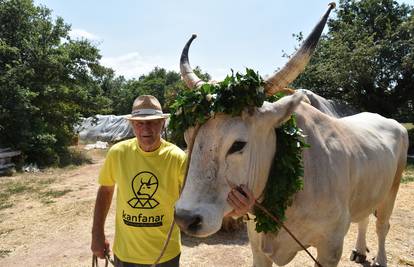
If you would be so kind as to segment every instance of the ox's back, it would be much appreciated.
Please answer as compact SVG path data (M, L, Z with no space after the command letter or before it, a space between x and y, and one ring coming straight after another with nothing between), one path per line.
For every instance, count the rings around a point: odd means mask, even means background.
M301 104L296 111L298 118L298 124L303 130L311 147L304 152L305 178L305 189L297 199L302 199L300 205L312 205L312 208L320 208L329 209L340 208L349 210L352 221L358 221L374 210L383 197L391 188L394 183L400 183L394 179L398 168L404 168L405 164L408 145L408 137L405 128L394 120L387 119L377 114L363 113L339 119L328 116L307 104Z

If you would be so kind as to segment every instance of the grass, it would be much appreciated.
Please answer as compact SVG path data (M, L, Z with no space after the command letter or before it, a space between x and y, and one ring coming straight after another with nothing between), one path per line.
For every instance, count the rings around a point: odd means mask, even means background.
M63 168L59 168L53 167L45 169L38 173L19 173L11 177L3 177L0 180L0 211L14 206L15 198L18 197L23 196L27 198L36 199L44 204L55 203L54 199L61 197L70 192L74 189L53 189L53 185L60 181L56 178L64 173L74 169L77 169L79 165L93 163L104 158L108 150L94 149L87 151L83 150L83 146L70 147L67 157L62 159L61 165L66 166Z
M64 190L51 190L44 192L41 193L41 196L47 198L57 198L62 196L68 193L73 191L70 189L66 189Z
M43 185L47 185L51 184L57 180L54 178L50 178L48 179L42 179L42 180L38 182L38 184Z
M11 182L7 187L6 192L10 194L10 195L22 193L33 189L32 186L27 185L20 182L16 182L16 183Z
M401 182L404 183L414 182L414 164L412 163L408 164L404 172L403 177Z
M60 190L56 190L50 189L52 190L42 192L39 194L40 200L43 204L48 204L55 203L54 199L62 196L68 193L74 191L70 189Z
M1 204L0 202L0 210L5 209L12 207L13 207L13 204L11 203L6 202L2 202Z
M10 250L6 250L0 249L0 258L4 258L13 251Z
M1 185L0 194L0 210L8 208L13 206L13 203L9 202L9 200L12 195L21 194L27 191L33 190L33 186L23 183L19 181L8 181Z
M408 130L412 129L413 127L414 129L414 124L412 123L402 123L403 126Z
M3 182L0 182L0 210L6 209L11 207L15 204L11 201L12 196L16 196L25 194L35 198L39 198L43 204L49 204L54 202L53 198L54 199L62 196L73 190L69 189L59 190L49 189L45 186L51 185L57 180L54 178L42 179L34 178L30 178L26 177L25 181L17 180L11 180Z

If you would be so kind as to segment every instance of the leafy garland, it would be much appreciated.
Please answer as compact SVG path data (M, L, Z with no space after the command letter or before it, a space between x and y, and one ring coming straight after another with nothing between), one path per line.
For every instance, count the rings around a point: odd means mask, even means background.
M301 129L297 127L294 114L287 122L275 129L276 135L276 151L269 174L264 193L264 199L261 204L282 223L286 219L285 214L286 209L292 204L294 194L303 188L303 180L304 170L302 162L302 150L310 146L304 142L304 136ZM261 210L255 206L254 210L256 225L256 232L271 232L275 233L280 229L281 225L275 222Z
M204 84L195 90L188 90L180 93L171 107L171 114L169 126L171 131L182 135L186 129L197 124L203 124L216 113L225 113L234 116L239 116L245 108L261 107L264 101L274 102L285 95L279 94L266 98L264 87L265 82L257 72L247 68L245 75L238 73L226 77L223 81L216 84ZM302 131L297 127L294 114L288 121L275 130L277 138L277 151L274 158L265 189L263 202L261 204L281 221L285 221L285 210L292 204L293 195L303 188L303 168L301 156L303 148L309 146L304 143ZM277 232L280 226L260 210L255 207L256 232Z
M245 107L261 107L266 97L264 90L264 81L258 73L250 69L246 69L246 74L242 75L238 73L227 76L222 82L215 84L206 83L195 90L190 90L182 91L177 97L175 101L170 108L171 114L169 126L172 131L178 133L182 133L188 128L197 124L203 124L215 113L225 113L234 116L239 116ZM251 89L256 87L256 91Z

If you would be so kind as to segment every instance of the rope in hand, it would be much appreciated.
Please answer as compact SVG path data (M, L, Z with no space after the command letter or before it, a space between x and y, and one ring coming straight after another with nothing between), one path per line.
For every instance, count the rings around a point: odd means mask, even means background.
M276 222L281 225L282 228L291 236L312 259L319 267L323 267L313 256L307 249L293 234L278 218L273 215L266 209L260 204L256 201L255 202L255 206L260 209L264 212Z
M106 249L104 253L105 257L105 267L108 267L108 262L109 262L114 266L115 266L114 259L113 261L110 257L109 251L107 250ZM93 255L92 260L92 267L96 267L100 266L98 264L98 257L95 255Z
M323 267L313 256L307 249L295 236L277 217L272 214L256 200L255 201L254 206L255 206L261 210L273 220L280 225L300 246L312 259L318 267ZM246 197L247 197L247 195L240 186L236 186L235 189L239 192Z

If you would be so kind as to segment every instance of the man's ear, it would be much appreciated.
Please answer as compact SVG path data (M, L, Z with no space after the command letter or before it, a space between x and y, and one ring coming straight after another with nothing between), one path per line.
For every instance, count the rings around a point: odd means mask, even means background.
M265 103L262 107L258 109L258 113L257 115L262 122L266 125L272 126L274 128L287 121L303 99L305 98L302 92L297 92L292 95L284 97L277 101L273 103Z

